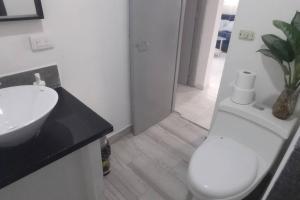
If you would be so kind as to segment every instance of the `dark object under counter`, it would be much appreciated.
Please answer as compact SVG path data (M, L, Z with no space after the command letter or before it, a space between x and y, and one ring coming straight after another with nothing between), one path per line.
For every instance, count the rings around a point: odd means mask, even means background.
M64 89L60 87L56 89L59 96L58 103L43 126L40 132L37 136L26 143L16 147L6 148L0 148L0 189L22 178L55 161L108 134L113 131L113 126Z

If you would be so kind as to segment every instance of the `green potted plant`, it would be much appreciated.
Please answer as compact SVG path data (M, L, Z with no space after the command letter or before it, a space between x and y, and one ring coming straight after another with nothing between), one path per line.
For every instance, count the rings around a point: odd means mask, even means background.
M298 89L300 85L300 12L296 12L295 16L290 23L278 20L274 20L273 23L274 26L282 31L286 37L286 39L283 39L273 34L267 34L262 36L262 39L267 48L261 49L257 51L264 55L273 59L279 63L283 72L285 84L285 88L273 106L273 115L281 119L286 119L290 117L294 112L298 97Z

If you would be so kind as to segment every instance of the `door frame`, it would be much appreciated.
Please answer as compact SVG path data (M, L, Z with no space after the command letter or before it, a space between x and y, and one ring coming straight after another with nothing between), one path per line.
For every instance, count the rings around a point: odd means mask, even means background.
M181 49L183 32L184 23L186 8L186 1L188 0L181 0L181 10L179 24L179 28L178 41L176 55L176 62L174 79L172 91L171 111L172 113L175 109L176 93L178 82L178 77L179 73ZM195 52L199 52L199 46L195 45L200 43L202 36L201 38L201 33L203 30L201 29L202 23L196 22L195 25L195 29L193 39L193 46L191 59L197 60L195 59L198 58L198 55L195 55ZM129 0L129 32L128 30L129 38L129 58L130 66L133 62L133 48L131 48L133 45L133 40L131 30L132 32L132 23L130 23L130 21L133 17L132 6L133 0ZM207 0L198 0L197 11L196 15L198 19L197 18L198 22L202 16L203 18L203 13L201 12L199 8L206 5ZM131 121L134 122L134 117L133 113L135 108L133 99L134 93L133 95L133 91L131 88L130 95L132 100L131 111ZM133 82L132 69L132 67L130 67L130 80L131 84ZM194 63L194 68L196 67L197 69L197 63ZM218 0L219 2L223 2L223 0ZM194 37L197 36L199 37ZM195 69L190 69L193 70Z
M173 88L172 106L171 109L172 112L175 111L176 93L177 88L178 84L178 80L180 64L181 54L181 50L183 31L184 23L186 7L186 1L188 0L181 0L181 9L179 25L179 30L178 39L177 50L176 61L175 72Z

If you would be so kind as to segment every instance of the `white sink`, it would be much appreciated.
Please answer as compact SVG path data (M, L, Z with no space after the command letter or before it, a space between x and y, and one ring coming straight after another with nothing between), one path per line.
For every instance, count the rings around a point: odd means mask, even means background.
M9 147L16 146L25 142L29 140L39 133L41 127L57 103L58 99L58 95L56 91L50 88L42 86L33 86L29 85L27 86L19 86L0 89L0 147Z

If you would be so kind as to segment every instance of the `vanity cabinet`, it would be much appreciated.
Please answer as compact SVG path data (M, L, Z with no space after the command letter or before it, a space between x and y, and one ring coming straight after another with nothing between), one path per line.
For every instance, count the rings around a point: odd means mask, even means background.
M37 136L29 141L21 145L7 148L0 148L0 200L104 200L103 194L103 178L100 139L113 131L113 126L108 122L97 114L62 87L59 87L55 89L59 97L57 104L51 113Z

